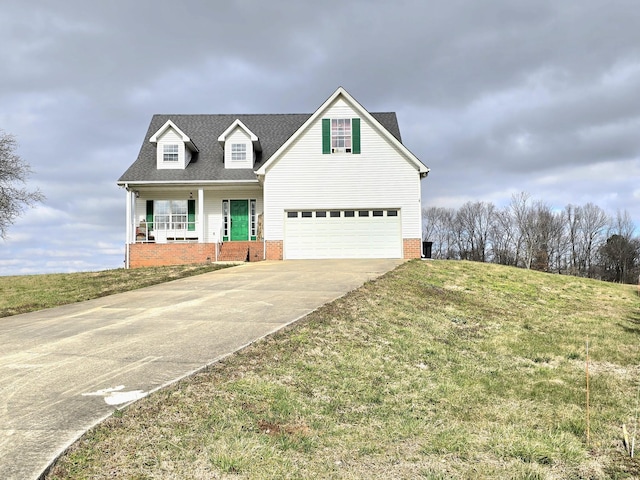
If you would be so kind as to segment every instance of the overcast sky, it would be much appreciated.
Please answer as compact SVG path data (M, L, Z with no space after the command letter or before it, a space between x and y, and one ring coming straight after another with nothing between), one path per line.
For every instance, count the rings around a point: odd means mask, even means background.
M432 170L423 184L423 206L458 207L466 201L490 201L501 207L509 202L512 194L524 191L554 207L592 202L613 214L626 209L640 226L640 7L637 0L530 0L449 0L283 1L132 0L87 1L3 0L0 9L0 129L17 137L20 155L35 170L29 183L47 195L45 203L26 212L9 230L7 241L0 240L0 275L108 269L124 266L125 193L115 182L135 159L153 113L312 113L341 85L369 111L397 111L403 143Z

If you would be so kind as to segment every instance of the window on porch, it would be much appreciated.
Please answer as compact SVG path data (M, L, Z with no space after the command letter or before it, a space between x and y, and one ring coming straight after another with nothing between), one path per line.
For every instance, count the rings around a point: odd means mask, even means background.
M195 200L147 200L146 205L146 217L144 220L144 228L141 222L136 235L137 240L162 242L168 240L184 240L197 238L196 230ZM144 238L141 238L142 227L144 230Z

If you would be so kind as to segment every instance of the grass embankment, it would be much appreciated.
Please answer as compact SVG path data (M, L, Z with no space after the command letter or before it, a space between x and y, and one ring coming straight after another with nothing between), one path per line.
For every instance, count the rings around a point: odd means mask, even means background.
M118 293L224 268L226 265L208 264L203 265L160 267L127 270L117 269L94 272L15 276L0 276L0 317L14 315L106 296Z
M639 374L640 302L633 287L478 263L414 261L324 307L289 328L230 357L203 372L129 406L86 435L57 464L47 478L417 478L437 479L502 478L516 479L557 478L638 478L640 463L623 456L621 424L633 430ZM586 445L585 388L585 341L590 341L591 443Z

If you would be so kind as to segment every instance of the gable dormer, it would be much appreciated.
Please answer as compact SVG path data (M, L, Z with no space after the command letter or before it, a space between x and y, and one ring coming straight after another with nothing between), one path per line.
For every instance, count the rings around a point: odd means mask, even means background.
M256 157L256 153L261 151L261 146L258 137L250 130L238 118L217 138L224 151L224 160L225 168L230 169L238 169L253 168Z
M150 143L156 143L157 153L157 169L185 169L191 160L194 153L198 152L198 149L188 136L174 124L171 120L168 120L150 139Z

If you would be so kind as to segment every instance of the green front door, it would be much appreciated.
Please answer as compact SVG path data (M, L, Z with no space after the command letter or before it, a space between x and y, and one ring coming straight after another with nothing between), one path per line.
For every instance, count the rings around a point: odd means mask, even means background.
M230 200L230 207L231 227L230 238L231 241L245 241L249 239L248 232L248 200Z

